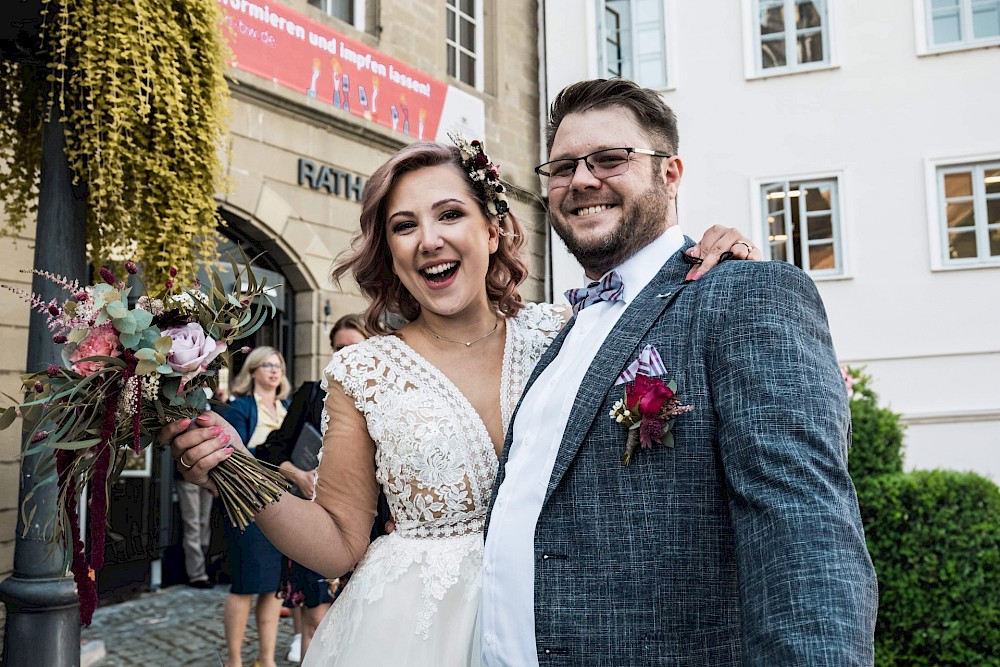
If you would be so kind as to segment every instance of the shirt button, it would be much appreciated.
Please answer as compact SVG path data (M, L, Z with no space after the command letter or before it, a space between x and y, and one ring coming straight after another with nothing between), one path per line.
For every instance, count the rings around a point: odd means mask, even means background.
M485 639L488 645L493 645L495 642L495 637L492 633L488 633L485 635Z
M493 567L488 561L484 566L484 571L487 575L491 575L493 572Z

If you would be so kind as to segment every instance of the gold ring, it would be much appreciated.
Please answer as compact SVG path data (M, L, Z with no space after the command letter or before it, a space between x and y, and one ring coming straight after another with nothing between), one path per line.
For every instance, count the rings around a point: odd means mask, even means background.
M737 245L744 245L748 250L748 254L753 252L754 248L749 244L744 241L739 241L735 243L734 243L731 249L735 247Z
M178 459L178 461L184 468L189 469L193 468L193 464L187 464L183 458L183 453Z

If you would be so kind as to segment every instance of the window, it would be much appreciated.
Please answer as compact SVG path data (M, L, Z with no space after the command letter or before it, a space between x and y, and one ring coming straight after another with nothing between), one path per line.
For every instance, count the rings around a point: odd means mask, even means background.
M308 4L316 7L325 13L352 25L357 28L363 30L364 26L362 22L365 13L364 6L364 0L308 0Z
M938 220L944 266L1000 265L1000 161L947 166L937 168Z
M449 75L471 86L481 87L481 60L479 55L482 51L481 8L481 0L447 0L446 14L447 18L447 70Z
M769 182L761 185L761 200L767 258L791 262L814 276L841 275L843 270L838 192L838 177L808 180Z
M808 69L831 64L827 0L753 0L754 12L754 41L756 74L767 74Z
M659 89L668 87L668 75L666 57L666 42L664 12L664 0L598 0L598 10L601 17L599 43L603 45L600 55L600 66L603 76L630 78L645 87Z
M1000 42L1000 0L925 0L929 43L932 49L942 48L974 46Z

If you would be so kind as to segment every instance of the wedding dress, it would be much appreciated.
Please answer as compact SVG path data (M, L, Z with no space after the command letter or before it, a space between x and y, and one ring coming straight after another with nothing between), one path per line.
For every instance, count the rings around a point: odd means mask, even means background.
M421 667L463 667L480 663L477 617L480 596L484 523L498 467L496 452L481 417L448 378L395 335L370 338L337 354L325 371L324 388L331 379L340 383L363 416L375 447L376 478L389 503L396 527L395 531L372 542L344 590L314 634L303 664L310 667L403 665ZM531 370L563 324L562 308L533 303L508 320L501 379L501 414L504 433ZM329 416L324 415L324 433Z

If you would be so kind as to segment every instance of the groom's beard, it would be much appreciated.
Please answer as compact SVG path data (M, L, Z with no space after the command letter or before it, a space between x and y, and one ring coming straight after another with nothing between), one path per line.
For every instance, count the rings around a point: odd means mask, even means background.
M620 217L614 228L602 238L582 239L576 237L570 225L550 210L548 217L549 222L557 234L589 275L599 277L618 266L660 236L666 228L671 202L662 183L654 181L646 191L627 205L619 205Z

